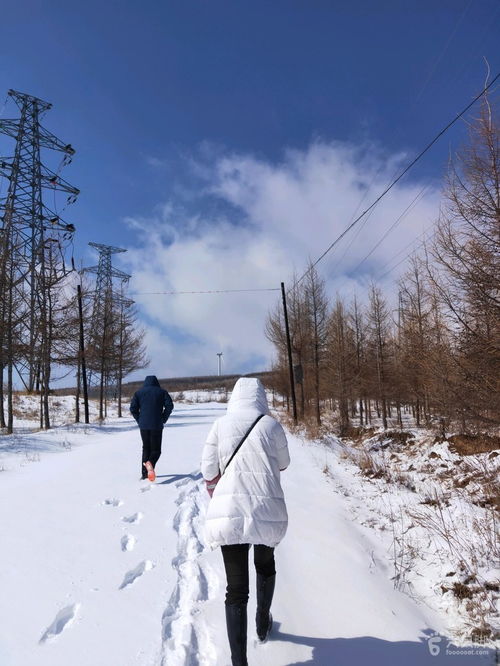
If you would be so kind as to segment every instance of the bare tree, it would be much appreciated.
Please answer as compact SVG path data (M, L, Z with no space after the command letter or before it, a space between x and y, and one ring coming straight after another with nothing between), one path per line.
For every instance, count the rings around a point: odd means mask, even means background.
M366 341L365 320L357 299L355 296L351 306L349 318L350 320L350 326L353 335L354 353L355 363L354 361L353 391L359 407L359 425L362 427L367 416L367 411L364 407L364 403L367 399L366 392L366 348L365 350Z
M317 424L321 425L321 385L325 367L327 334L328 330L328 301L325 291L325 283L318 275L316 269L310 264L307 275L307 280L304 291L305 309L307 320L308 343L311 351L310 360L312 367L312 372L314 391L315 414Z
M402 368L404 368L404 384L401 388L412 402L417 426L421 424L422 416L425 421L429 421L429 395L428 378L425 371L427 367L425 360L431 341L429 333L430 325L429 321L430 315L429 301L425 283L426 275L425 266L420 258L413 256L410 260L410 265L404 277L400 280L398 320L398 344Z
M133 306L126 307L122 304L118 304L119 311L119 315L117 319L118 329L116 333L116 345L113 357L113 365L110 371L115 375L116 379L118 406L118 416L122 418L122 384L124 377L137 370L144 368L149 364L144 343L145 330L137 325L137 312Z
M445 200L437 225L434 244L420 256L413 256L399 285L397 315L394 322L387 302L379 288L372 284L368 294L368 307L364 312L355 299L347 313L342 298L338 297L330 316L326 289L311 265L304 283L295 283L289 294L290 325L294 363L303 369L303 377L299 387L300 416L303 420L309 406L313 405L317 423L321 423L321 404L329 399L332 408L338 406L341 432L346 432L358 409L360 426L372 423L372 406L387 429L395 405L399 426L403 426L402 411L411 409L417 426L438 424L443 436L453 420L464 430L497 426L500 420L500 176L500 148L499 127L489 102L485 100L480 116L471 124L469 141L450 164L445 191ZM277 349L277 365L282 373L285 367L286 347L282 315L277 309L268 319L266 332Z
M352 376L351 370L348 320L344 305L341 299L337 297L329 322L329 349L331 392L338 404L339 416L340 434L345 435L350 425L349 410L349 403L350 387Z
M439 220L435 242L431 252L436 266L429 266L429 276L448 317L448 326L452 339L456 382L461 389L455 393L462 395L456 406L463 425L468 421L487 424L498 423L500 415L500 399L498 389L500 370L500 178L499 170L500 158L499 126L486 99L478 119L471 124L469 142L458 154L450 166L445 194L446 202Z
M376 391L377 401L380 401L383 426L386 430L388 425L388 403L387 399L388 389L389 359L389 348L390 318L387 304L379 288L372 284L369 295L369 303L368 316L369 346L375 363L376 375Z

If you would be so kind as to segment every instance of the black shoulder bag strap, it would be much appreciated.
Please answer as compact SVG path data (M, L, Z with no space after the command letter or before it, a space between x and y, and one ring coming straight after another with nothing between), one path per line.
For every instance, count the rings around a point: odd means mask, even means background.
M253 429L260 420L265 414L260 414L252 424L247 431L244 436L241 440L232 454L228 462L225 467L223 474L224 474L228 467L239 450L244 442L250 434Z

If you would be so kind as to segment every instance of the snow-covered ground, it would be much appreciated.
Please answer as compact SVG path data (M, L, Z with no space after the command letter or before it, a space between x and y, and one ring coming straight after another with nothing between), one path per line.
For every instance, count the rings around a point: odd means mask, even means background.
M472 635L476 640L488 642L494 636L500 636L500 580L499 559L498 506L500 475L500 456L497 451L460 455L450 441L437 441L431 433L418 429L403 432L381 432L360 442L341 442L332 438L326 444L330 452L325 454L337 471L334 480L336 490L344 494L353 514L360 523L383 534L392 553L394 579L397 586L409 594L439 610L455 638L466 642ZM357 477L358 483L352 484L352 473Z
M203 522L208 500L199 472L200 452L212 421L225 412L225 404L200 402L192 404L178 403L164 433L163 454L158 464L156 484L140 480L140 436L132 418L112 418L104 425L60 427L46 433L26 433L2 438L0 449L0 558L0 665L7 666L226 666L230 664L223 609L225 582L220 551L208 551L203 544ZM325 448L290 435L291 467L282 475L290 518L288 535L276 550L277 582L273 612L275 624L270 642L259 646L252 623L256 601L249 602L249 665L294 666L301 664L407 666L446 664L495 664L493 651L469 646L474 655L451 645L445 636L450 623L432 600L435 590L422 588L412 595L395 588L390 535L369 525L377 511L374 496L382 491L375 486L365 509L359 500L360 470L335 447Z

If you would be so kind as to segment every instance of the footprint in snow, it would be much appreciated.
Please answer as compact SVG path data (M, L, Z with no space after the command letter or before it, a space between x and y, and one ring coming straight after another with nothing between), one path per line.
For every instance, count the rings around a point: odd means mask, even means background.
M141 512L137 512L129 516L123 516L121 520L124 522L131 524L135 524L139 523L142 519L143 517L143 513Z
M177 573L177 580L162 617L162 640L161 665L180 664L187 665L216 663L217 657L216 649L209 628L201 616L195 623L194 618L202 612L202 604L210 599L218 584L218 576L203 562L199 558L204 549L198 534L202 519L199 488L196 484L189 492L182 491L176 501L178 508L173 521L173 526L178 535L177 554L171 562Z
M52 623L46 630L38 643L42 644L49 640L54 639L64 631L74 620L81 604L74 604L66 607L59 611Z
M121 542L121 550L124 552L128 551L132 551L134 549L136 542L136 538L133 536L127 534L122 537Z
M123 581L119 588L119 589L123 589L135 582L135 580L141 576L147 571L151 570L155 566L154 563L148 560L143 561L133 569L126 573Z
M109 498L102 501L101 504L105 506L110 506L117 507L123 505L123 501L119 499L115 498Z

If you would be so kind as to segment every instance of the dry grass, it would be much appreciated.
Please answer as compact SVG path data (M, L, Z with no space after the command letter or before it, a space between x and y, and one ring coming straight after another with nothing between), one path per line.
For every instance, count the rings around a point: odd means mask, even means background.
M322 470L322 473L329 478L333 478L333 477L332 473L328 464L325 464Z
M375 429L371 427L360 427L350 426L343 435L343 438L358 443L362 441L367 438L372 437L375 433Z
M457 565L457 569L449 572L446 576L456 576L460 578L449 584L445 583L441 585L442 594L451 593L462 612L469 639L479 642L494 639L496 634L491 620L495 613L495 607L498 596L498 584L482 579L478 572L486 561L492 564L499 558L499 545L495 511L489 510L482 516L458 517L448 509L445 497L437 496L430 501L424 502L429 506L422 510L412 509L407 512L416 525L423 527L426 533L437 536L448 555ZM463 523L460 530L457 521L462 523L467 520L466 530Z
M15 420L22 420L39 421L40 417L40 396L34 393L30 394L22 391L18 391L13 394L13 415ZM61 400L55 400L51 397L49 401L49 409L51 415L65 405ZM31 402L23 401L21 397L31 395Z
M495 454L478 458L461 457L453 464L438 453L432 451L420 459L418 470L443 483L442 491L425 489L417 499L420 505L410 505L400 510L400 515L391 513L393 539L394 585L399 589L412 589L407 581L416 561L421 558L420 542L412 542L413 528L423 528L424 533L435 543L436 553L442 561L452 561L456 567L449 575L456 579L445 578L441 588L459 609L464 621L464 628L468 639L478 641L491 641L495 635L493 618L499 586L493 581L487 581L479 574L485 562L491 564L499 556L498 517L495 509L500 507L500 487ZM367 441L356 442L353 436L342 455L355 463L363 476L396 484L411 491L417 492L411 472L416 469L413 463L402 470L401 456L395 455L394 450L410 456L418 450L412 444L424 447L432 444L432 436L415 439L413 433L401 431L378 433ZM452 499L457 496L463 499L465 505L471 502L484 508L484 513L460 514L455 511ZM384 455L381 449L387 449Z
M450 443L450 449L460 455L465 456L483 453L488 453L500 448L500 436L496 435L481 434L475 435L468 435L458 434L447 438Z
M396 471L393 473L389 471L387 473L387 481L395 483L403 487L412 492L416 492L416 487L412 479L411 475L405 473L400 471Z
M391 440L391 443L398 445L403 446L414 443L415 435L411 432L395 430L388 430L378 435L378 440L381 442L388 440Z
M484 508L490 508L495 511L500 512L500 481L496 466L491 464L489 460L468 459L464 462L459 471L465 476L458 479L453 479L453 485L458 489L462 489L467 488L468 495L473 503Z
M278 411L275 416L283 426L285 428L295 435L300 435L303 431L302 426L294 424L292 416L288 411L284 410L282 411Z
M362 475L371 478L381 478L386 477L387 470L384 470L380 465L376 463L374 459L370 454L365 451L363 451L355 460L360 469Z
M429 450L435 438L430 432L416 435L412 432L397 430L385 431L353 427L341 439L345 444L339 453L340 458L348 460L358 466L360 474L368 479L394 484L416 493L416 503L409 501L390 515L393 532L394 587L411 593L412 588L410 574L422 556L420 538L421 530L435 546L437 556L442 563L451 562L454 568L442 582L442 591L458 610L463 619L461 635L469 640L488 642L495 639L495 627L493 621L499 590L496 580L487 580L481 576L483 565L489 566L499 555L498 518L496 511L500 506L500 485L497 479L497 453L491 451L498 446L498 440L490 435L449 438L450 449L454 448L461 457L449 461L447 454ZM314 421L294 427L291 418L286 415L284 419L291 430L303 436L312 433L314 439L319 439L325 429L317 427ZM465 506L471 502L484 508L484 513L456 511L455 500L463 501ZM420 490L421 478L412 472L424 473L427 479L442 482L441 491L434 490L424 484ZM490 454L476 459L467 455L485 451ZM337 425L332 419L329 424L330 437ZM332 473L325 461L323 475L328 476ZM392 493L396 488L389 486L387 490ZM384 486L380 485L380 492L385 493Z
M371 479L382 479L388 483L393 483L401 486L412 492L416 492L416 487L410 475L404 472L399 468L391 469L391 465L384 460L376 460L368 451L364 450L358 453L353 451L345 450L340 454L341 458L350 460L358 466L362 475Z
M15 393L13 396L13 415L15 419L20 419L35 420L35 421L39 419L39 407L27 407L25 403L22 406L20 394Z
M419 503L427 506L437 507L444 506L449 506L449 498L443 494L439 494L436 492L433 494L429 494L425 495L423 500Z
M291 413L284 410L277 413L277 418L283 426L293 434L299 437L304 437L311 441L320 440L332 434L332 430L330 426L325 423L318 425L314 416L309 416L295 424Z
M456 581L451 588L450 588L454 596L458 599L470 599L474 596L475 590L468 585L468 584Z

